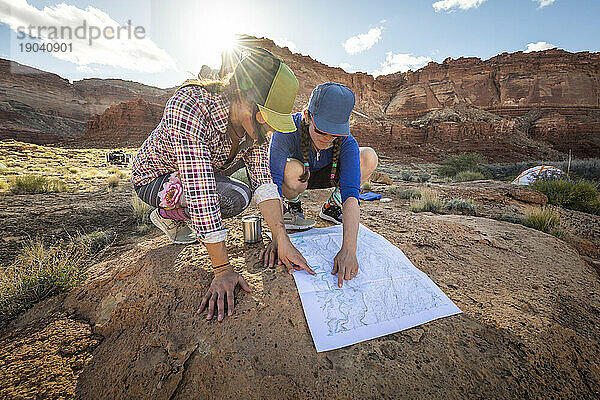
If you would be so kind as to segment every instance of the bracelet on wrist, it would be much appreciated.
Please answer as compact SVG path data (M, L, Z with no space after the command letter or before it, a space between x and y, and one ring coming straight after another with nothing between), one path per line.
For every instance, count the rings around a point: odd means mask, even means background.
M226 263L215 267L213 267L213 273L216 274L232 268L229 262Z

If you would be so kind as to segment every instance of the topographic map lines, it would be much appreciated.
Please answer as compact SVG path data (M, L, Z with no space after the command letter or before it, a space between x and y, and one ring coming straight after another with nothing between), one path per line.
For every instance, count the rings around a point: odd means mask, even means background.
M419 271L401 251L384 238L361 225L359 230L357 256L359 264L359 274L352 280L344 282L343 288L337 287L337 276L331 274L333 259L341 247L342 239L342 226L315 229L291 235L292 242L304 256L317 276L313 276L298 270L294 275L309 326L317 351L325 351L381 336L461 312L423 272Z

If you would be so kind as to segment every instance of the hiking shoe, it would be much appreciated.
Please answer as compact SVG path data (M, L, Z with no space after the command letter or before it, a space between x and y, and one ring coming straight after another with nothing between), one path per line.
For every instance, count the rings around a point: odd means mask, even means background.
M324 205L321 210L319 217L327 221L331 222L335 224L342 224L342 216L343 216L341 207L334 205Z
M312 228L316 224L316 220L306 219L302 211L301 202L287 202L287 210L283 216L284 223L287 230L299 230Z
M151 222L164 233L165 233L171 242L175 244L189 244L197 241L195 234L186 221L182 220L174 220L163 218L159 213L157 208L151 212L150 217Z

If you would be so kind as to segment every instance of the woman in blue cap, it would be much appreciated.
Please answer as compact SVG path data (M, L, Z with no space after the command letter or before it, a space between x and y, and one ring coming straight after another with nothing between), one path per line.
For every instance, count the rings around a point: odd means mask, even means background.
M293 115L294 122L297 128L295 132L287 133L275 132L272 137L270 152L270 168L273 181L277 186L281 196L287 200L287 209L284 214L284 222L287 229L306 229L315 225L316 221L304 218L299 197L304 190L311 189L334 187L332 194L321 210L319 217L336 224L343 224L343 242L341 250L334 259L332 274L338 274L338 285L342 286L344 280L349 280L356 276L358 269L358 263L356 258L357 238L360 216L358 199L361 183L368 179L377 166L378 158L374 150L368 147L359 147L349 128L349 118L355 103L354 93L347 87L338 83L329 82L317 86L312 92L307 109ZM274 259L275 248L269 247L263 251L265 263Z

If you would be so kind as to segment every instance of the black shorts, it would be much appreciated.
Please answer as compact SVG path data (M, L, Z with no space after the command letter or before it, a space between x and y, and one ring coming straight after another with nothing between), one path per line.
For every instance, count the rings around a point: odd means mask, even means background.
M316 171L311 171L308 183L307 189L320 189L334 187L331 183L331 178L332 162L326 166Z

